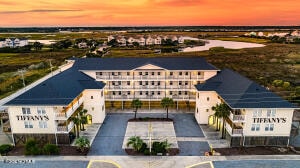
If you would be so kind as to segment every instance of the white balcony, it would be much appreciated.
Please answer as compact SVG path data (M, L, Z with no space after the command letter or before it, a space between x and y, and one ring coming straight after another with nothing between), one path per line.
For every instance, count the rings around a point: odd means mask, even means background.
M230 121L237 122L245 122L245 115L234 115L231 111L229 118L232 120Z
M78 108L83 102L83 98L81 98L76 102L74 103L72 107L71 107L65 112L57 112L55 113L56 117L56 120L67 120Z
M65 125L63 126L57 126L57 132L70 132L71 130L74 126L74 122L72 121L70 122L69 123L66 127Z
M107 100L130 100L134 99L134 96L132 95L106 95L105 98Z
M161 80L167 78L163 75L137 75L139 76L135 76L134 79L137 80L149 80L147 79L152 80Z
M236 128L232 129L232 128L228 122L225 122L225 127L228 132L231 136L242 136L243 132L243 128Z

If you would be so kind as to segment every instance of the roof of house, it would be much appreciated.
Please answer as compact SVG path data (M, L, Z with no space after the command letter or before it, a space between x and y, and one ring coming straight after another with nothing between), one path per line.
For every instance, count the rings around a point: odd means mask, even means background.
M228 69L224 69L215 76L207 80L205 83L196 85L197 91L216 91L229 106L234 109L239 108L295 108L297 107L283 99L274 93L245 77L233 71Z
M64 71L59 74L54 76L43 82L31 89L5 104L6 106L13 105L67 105L73 101L84 89L102 89L105 85L104 83L97 81L74 68L71 68L65 71Z
M200 57L171 57L173 58L168 57L160 58L162 57L152 58L144 58L133 57L129 58L86 58L76 59L74 66L75 67L80 70L132 70L141 66L149 64L155 65L163 68L169 70L218 70L217 68L212 65L208 63L207 63L205 59Z

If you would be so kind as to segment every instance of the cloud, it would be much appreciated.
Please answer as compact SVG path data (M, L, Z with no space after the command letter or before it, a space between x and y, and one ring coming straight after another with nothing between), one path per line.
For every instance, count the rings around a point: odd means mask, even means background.
M46 13L61 12L69 12L76 11L80 11L82 10L75 9L59 10L53 9L55 10L49 9L34 9L36 10L31 10L15 11L1 11L0 14L12 14L27 13Z

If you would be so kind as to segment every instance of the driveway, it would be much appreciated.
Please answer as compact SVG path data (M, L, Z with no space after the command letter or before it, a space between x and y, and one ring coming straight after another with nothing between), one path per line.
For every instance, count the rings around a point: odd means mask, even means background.
M126 131L127 123L128 119L133 118L135 114L131 113L112 113L107 115L93 142L89 155L127 155L122 148L124 137ZM175 132L177 137L204 137L203 133L199 126L194 118L193 114L186 114L170 113L168 117L174 119L174 124ZM189 143L191 142L180 141L181 146L179 146L184 155L195 155L202 154L203 149L208 148L208 143L198 142ZM137 117L164 117L167 115L164 113L138 113ZM189 144L194 144L194 146L188 145ZM192 152L188 152L191 148Z

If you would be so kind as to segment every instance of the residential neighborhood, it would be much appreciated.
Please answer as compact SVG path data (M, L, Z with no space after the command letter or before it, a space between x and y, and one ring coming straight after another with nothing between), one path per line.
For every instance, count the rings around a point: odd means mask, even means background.
M135 44L133 43L137 43L140 46L160 45L162 44L162 40L166 40L165 41L169 39L170 40L173 42L177 41L179 44L183 44L184 42L184 38L181 36L170 36L148 35L144 35L128 36L110 35L107 40L108 42L108 43L113 40L116 40L120 47L121 46L131 46Z
M11 48L22 47L28 45L28 39L26 38L0 38L0 48L8 47Z

